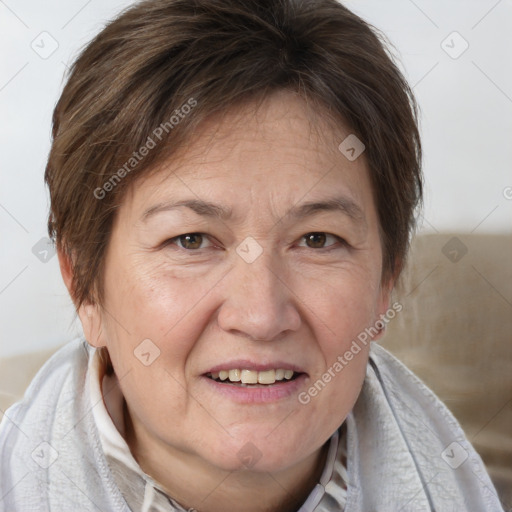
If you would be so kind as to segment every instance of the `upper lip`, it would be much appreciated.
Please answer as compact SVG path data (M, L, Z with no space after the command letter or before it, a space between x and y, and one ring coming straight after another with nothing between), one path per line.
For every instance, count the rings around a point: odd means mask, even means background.
M234 369L258 371L263 371L276 369L292 370L297 373L305 373L303 369L297 365L287 362L279 361L275 361L264 363L243 359L238 359L216 365L207 370L205 373L211 373L218 372L222 370L230 370Z

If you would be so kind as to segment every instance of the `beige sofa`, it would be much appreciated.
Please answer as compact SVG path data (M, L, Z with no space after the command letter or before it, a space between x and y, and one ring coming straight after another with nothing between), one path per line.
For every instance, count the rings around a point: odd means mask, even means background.
M395 296L403 305L404 309L390 324L382 345L396 355L436 392L460 422L468 438L482 457L494 482L506 511L512 510L512 235L435 234L419 236L413 244L408 266Z
M512 510L512 236L504 235L437 234L417 236L413 244L408 265L393 299L402 302L403 310L389 323L386 335L381 344L396 355L431 387L460 421L468 437L482 457L497 488L505 510ZM28 383L40 366L54 351L15 357L0 362L0 414L12 403L21 397Z

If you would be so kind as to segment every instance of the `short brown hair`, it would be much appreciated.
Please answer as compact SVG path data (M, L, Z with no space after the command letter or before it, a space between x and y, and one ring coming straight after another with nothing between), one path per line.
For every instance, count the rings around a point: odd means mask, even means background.
M342 119L366 146L365 154L377 208L383 255L383 281L399 274L403 266L415 220L414 211L422 199L421 147L417 123L417 107L411 90L389 54L377 31L335 0L146 0L131 7L103 29L82 52L74 64L53 116L53 141L45 174L51 197L51 209L48 225L50 235L59 247L71 257L73 273L73 299L77 308L84 302L101 302L103 264L115 213L128 187L139 177L162 162L187 141L204 118L226 111L235 104L253 101L279 90L290 90L321 105L327 116ZM141 157L142 148L151 146L150 139L156 144ZM159 127L161 138L155 142L155 132Z

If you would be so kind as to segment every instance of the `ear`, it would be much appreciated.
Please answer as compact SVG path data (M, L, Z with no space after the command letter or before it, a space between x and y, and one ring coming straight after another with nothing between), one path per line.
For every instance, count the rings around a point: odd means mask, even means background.
M372 341L376 341L381 338L382 338L385 333L386 326L390 319L389 317L391 296L394 286L395 279L392 277L385 282L381 283L378 301L376 311L375 325L379 328L379 332L374 336L372 337ZM395 305L392 310L393 315L391 318L395 317Z
M102 312L99 305L88 302L83 304L77 309L77 313L80 319L85 337L89 344L97 348L106 346L102 318ZM76 304L75 295L73 287L73 267L71 257L60 248L57 251L60 269L64 282L73 302Z
M72 285L73 272L72 267L71 259L68 254L65 253L61 247L57 248L57 252L61 274L67 289L74 303L74 295Z

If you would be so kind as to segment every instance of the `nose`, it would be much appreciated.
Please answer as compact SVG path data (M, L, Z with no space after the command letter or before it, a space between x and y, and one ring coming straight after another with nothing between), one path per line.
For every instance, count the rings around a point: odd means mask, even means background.
M299 330L301 323L301 317L297 305L299 301L288 283L283 268L270 258L263 254L255 261L249 264L240 258L236 261L235 266L228 275L224 284L225 288L224 293L225 299L218 313L218 319L219 327L227 332L260 341L269 341L281 338L284 334Z

